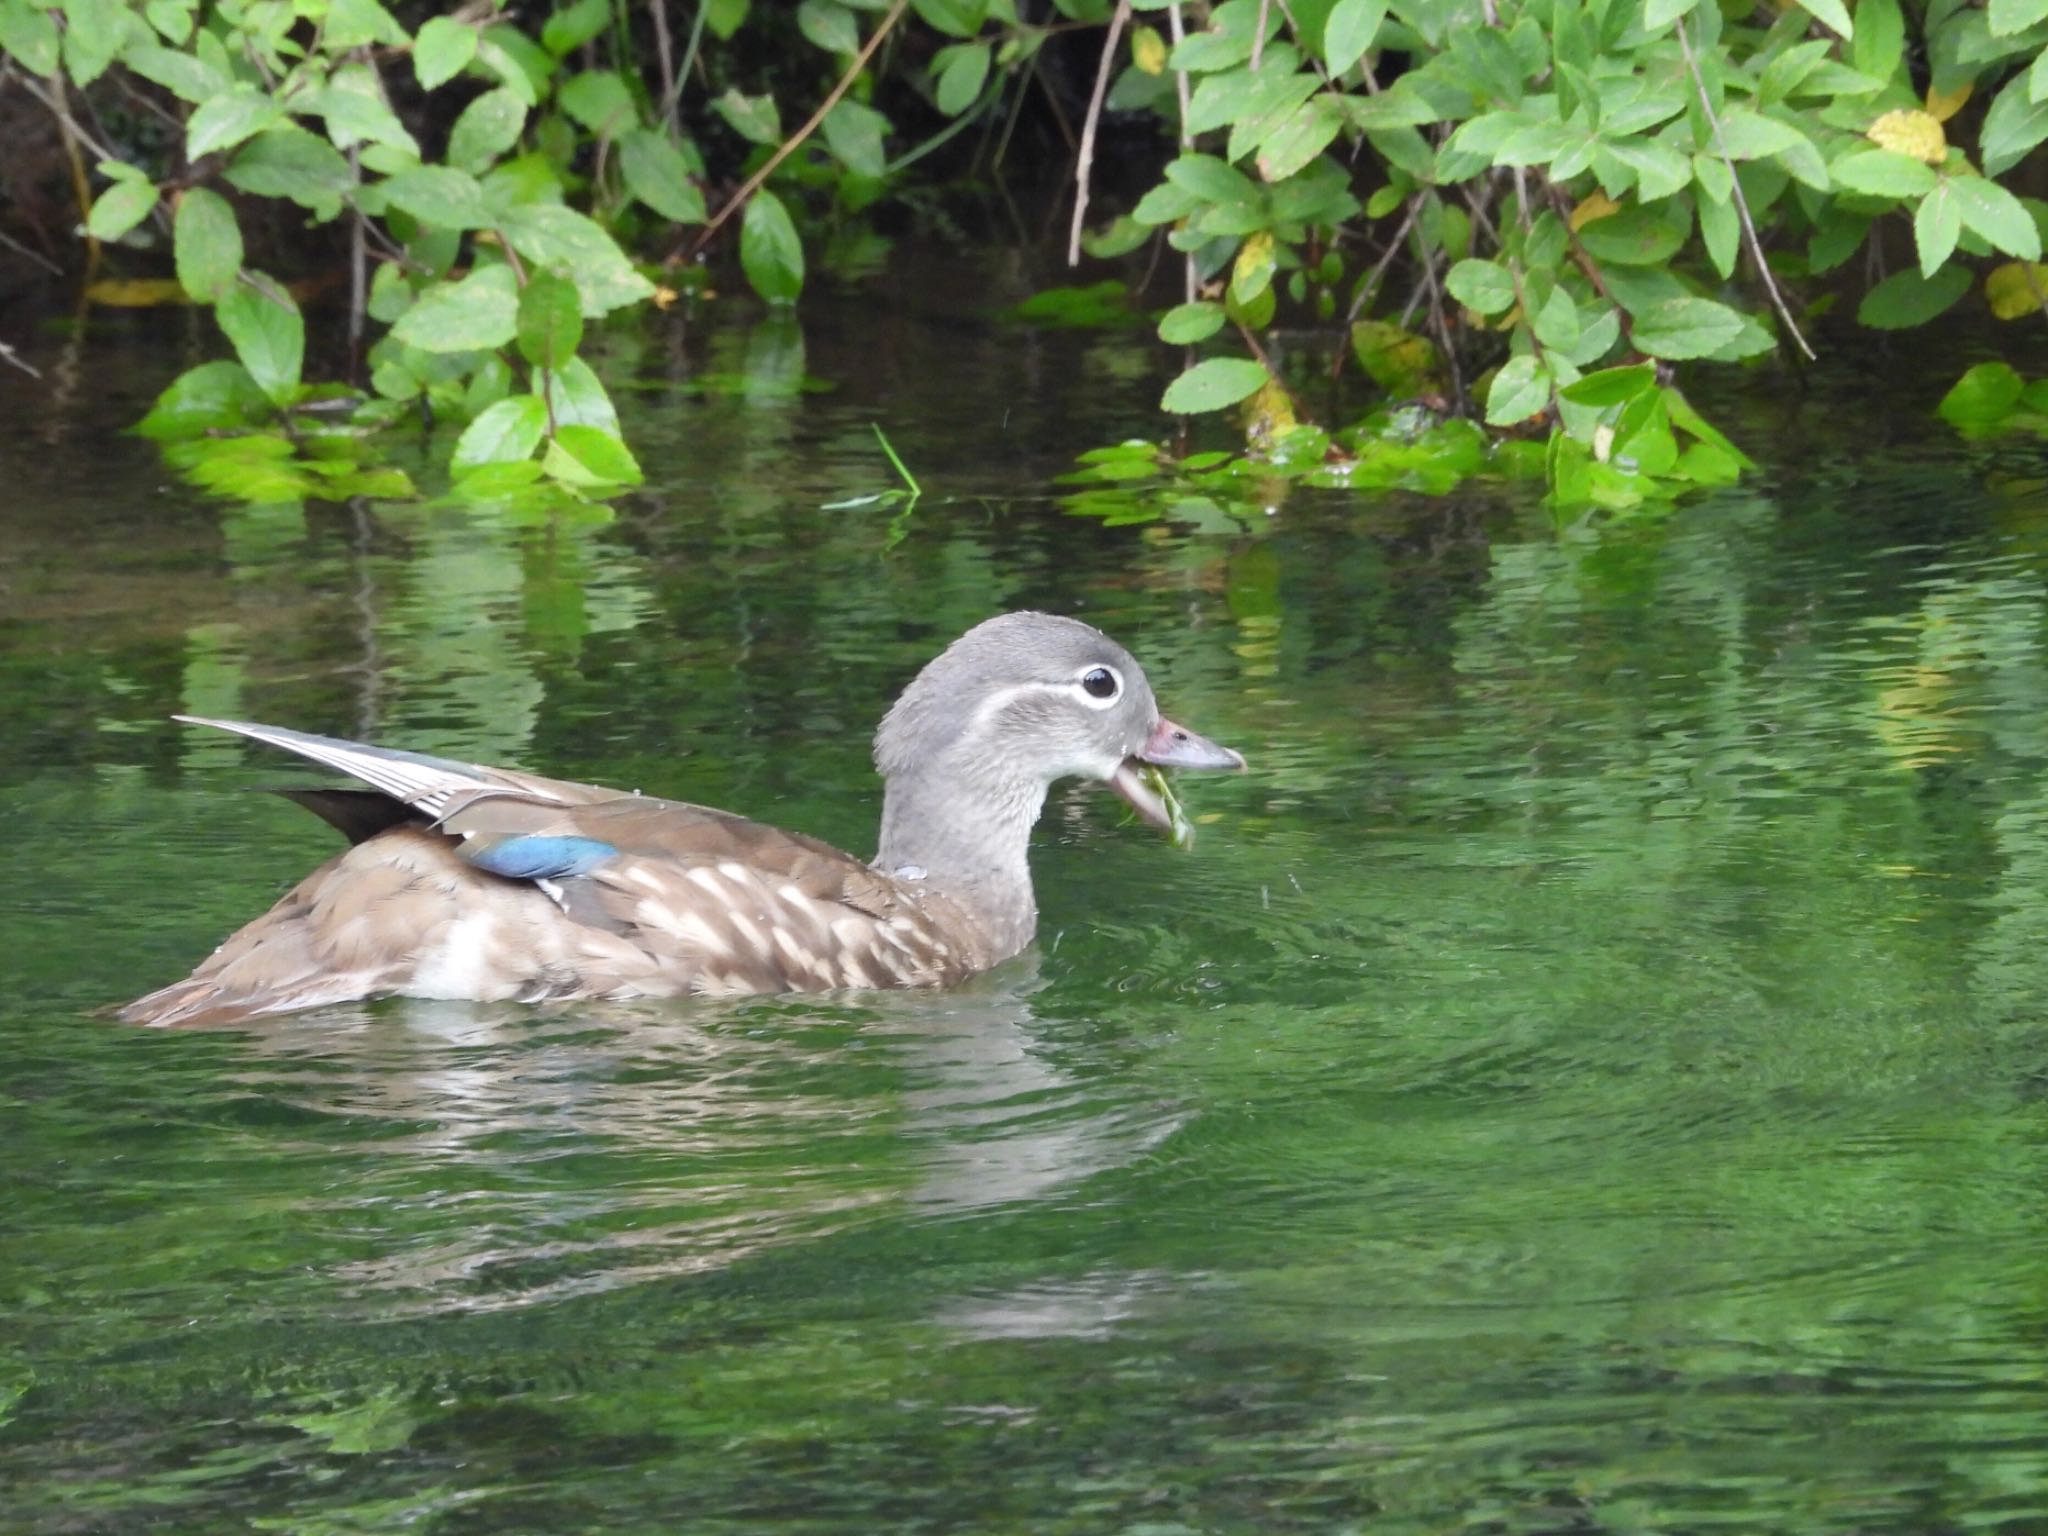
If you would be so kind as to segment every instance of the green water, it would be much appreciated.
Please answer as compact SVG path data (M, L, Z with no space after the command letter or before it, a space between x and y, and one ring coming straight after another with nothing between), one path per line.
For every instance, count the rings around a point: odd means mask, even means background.
M2048 1527L2048 451L1958 445L1910 398L1882 416L1855 389L1899 358L1851 358L1809 390L1763 381L1727 410L1772 474L1651 526L1557 536L1526 499L1296 496L1252 529L1104 528L1062 516L1048 484L1078 449L1142 424L1164 362L1127 336L1032 335L989 325L987 274L750 329L743 317L620 346L652 487L586 528L405 508L218 510L167 484L147 445L103 435L180 360L148 334L101 336L82 361L110 394L88 410L0 372L0 409L47 424L17 441L0 541L0 1061L0 1528L8 1532L288 1532L2029 1532ZM255 788L305 777L256 749L166 723L173 710L250 717L713 801L868 850L877 806L865 737L896 687L956 630L1027 604L1084 614L1132 646L1173 714L1248 753L1252 774L1184 784L1202 837L1182 856L1084 789L1056 794L1039 838L1040 950L955 994L540 1009L387 1002L221 1032L135 1032L92 1011L173 977L325 854L330 834ZM888 483L867 423L886 428L928 489L891 551L886 513L818 510Z

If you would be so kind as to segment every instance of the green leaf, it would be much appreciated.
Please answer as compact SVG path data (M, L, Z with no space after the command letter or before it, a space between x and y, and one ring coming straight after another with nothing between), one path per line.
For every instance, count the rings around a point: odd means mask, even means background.
M1648 33L1657 33L1672 22L1690 13L1699 0L1646 0L1643 18L1644 30Z
M637 272L610 234L588 217L558 204L530 204L509 209L498 221L497 229L521 256L538 266L567 272L578 288L585 318L594 318L648 298L654 286Z
M465 229L490 227L495 221L481 185L470 173L444 166L421 166L385 180L377 188L391 206L397 207L427 227Z
M247 141L231 160L224 178L239 190L258 196L287 198L329 217L356 183L346 159L323 138L294 124L286 124L266 130Z
M55 73L61 61L61 38L50 13L31 4L26 0L0 0L0 51L17 60L34 74L47 77Z
M251 272L221 295L215 306L215 316L251 377L272 401L284 405L297 395L302 370L304 349L304 323L295 302L283 288L264 275Z
M1999 250L2027 261L2038 260L2043 252L2039 227L2018 198L1995 182L1979 176L1960 175L1943 178L1962 224Z
M1600 263L1637 266L1657 266L1666 262L1685 244L1686 229L1651 209L1633 207L1584 224L1578 233L1581 246Z
M410 41L404 29L378 0L329 0L320 34L321 47L328 53L339 54L375 44L396 47L404 47Z
M347 65L333 71L326 86L313 96L307 109L319 112L326 121L329 139L340 149L362 144L386 145L402 151L416 160L421 156L418 144L389 109L377 74L365 65Z
M2009 415L2020 404L2026 381L2010 366L2000 360L1976 365L1965 372L1937 406L1937 413L1945 420L1958 425L1981 425L1995 422Z
M272 414L269 398L240 363L218 359L186 371L163 392L135 431L158 442L204 435L209 432L243 427Z
M1191 345L1207 339L1221 329L1226 319L1223 306L1211 301L1196 301L1177 306L1167 311L1158 322L1158 334L1161 340L1174 345Z
M825 142L832 154L857 175L879 179L884 173L887 161L882 139L890 127L889 120L876 110L844 97L827 113L822 126Z
M611 21L610 0L576 0L573 4L553 12L542 26L540 36L542 45L550 55L559 59L600 35Z
M1621 404L1656 386L1656 371L1653 365L1642 364L1608 369L1589 374L1561 388L1559 394L1571 404L1602 408Z
M1745 330L1743 315L1728 306L1705 298L1688 296L1668 299L1648 306L1634 318L1630 334L1635 347L1648 356L1676 360L1706 357L1739 338Z
M244 245L233 209L225 199L205 188L190 188L181 195L173 217L174 251L178 279L189 296L199 302L214 302L236 281L244 258Z
M740 253L743 270L756 293L769 303L793 303L800 294L806 270L802 246L786 208L774 193L761 189L750 200L743 215Z
M517 341L521 353L534 367L558 369L574 356L584 333L579 293L571 280L546 271L531 273L519 296L517 315Z
M431 91L462 72L475 59L478 48L478 34L475 28L444 14L430 18L420 28L413 43L413 62L416 78L422 89Z
M836 55L852 55L858 51L860 40L857 22L850 11L836 0L803 0L798 8L797 21L802 35L816 47ZM949 48L940 50L941 55L955 51Z
M978 99L988 76L991 62L991 48L985 44L953 45L943 50L936 64L935 100L940 112L955 117Z
M1868 195L1907 198L1923 196L1934 188L1937 178L1933 169L1921 161L1895 151L1875 147L1850 152L1835 160L1829 168L1833 181L1843 189Z
M158 202L159 192L154 184L145 179L122 179L115 181L98 195L91 208L85 228L92 237L101 241L114 241L125 235L150 214Z
M122 0L61 0L66 22L63 49L66 66L74 84L80 87L88 86L103 73L125 40L128 13Z
M207 101L196 109L186 125L186 156L195 161L215 151L232 148L274 124L283 116L283 110L269 94L247 84L238 84L226 92Z
M639 465L617 434L587 425L560 426L543 459L544 472L559 482L577 489L596 489L641 483L643 476Z
M1696 199L1696 211L1701 237L1714 267L1724 279L1731 277L1735 268L1741 235L1738 211L1731 200L1715 201L1710 195Z
M679 148L660 130L642 127L631 130L620 140L620 162L628 189L646 206L676 223L703 223L708 213L703 193L690 177L688 164Z
M1341 76L1352 68L1372 46L1388 11L1387 0L1337 0L1324 22L1323 49L1326 66L1333 76Z
M1840 37L1848 39L1853 37L1853 26L1848 12L1841 0L1798 0L1802 8L1826 25Z
M745 95L736 88L730 88L712 102L713 109L741 136L756 144L775 145L780 143L779 115L773 97L765 94L751 97Z
M1738 160L1762 158L1776 153L1802 141L1804 136L1789 125L1750 109L1737 107L1726 110L1719 119L1720 146L1729 158Z
M1446 288L1460 303L1482 315L1499 314L1511 308L1516 300L1515 282L1507 268L1492 260L1468 259L1454 264L1445 278Z
M549 378L549 395L558 427L579 424L595 426L616 434L620 430L617 413L602 385L589 365L580 358L571 358Z
M1239 358L1217 358L1200 362L1169 384L1161 400L1161 409L1178 414L1196 414L1220 410L1247 398L1265 385L1270 377L1264 367L1256 361Z
M1950 183L1944 182L1922 200L1915 211L1914 224L1915 243L1922 275L1931 278L1952 254L1961 233L1962 223L1956 201L1950 194Z
M531 457L546 431L547 405L535 394L523 394L505 398L488 407L469 423L456 443L450 462L451 470L458 476L484 465L517 462Z
M188 103L201 104L228 90L232 82L226 72L196 54L153 44L143 44L126 49L122 61L129 70L163 87Z
M2048 18L2048 0L1990 0L1985 11L1990 33L1995 37L2007 37L2025 30Z
M2036 102L2032 95L2032 70L2025 75L2016 75L2002 89L1985 116L1979 140L1985 176L1998 176L2016 164L2048 136L2048 102ZM2048 60L2048 49L2043 49L2039 57Z
M1880 329L1906 329L1929 322L1950 308L1968 292L1972 282L1970 271L1958 265L1947 265L1931 278L1924 277L1917 268L1908 268L1892 274L1869 291L1859 305L1857 317L1860 324Z
M1288 116L1278 129L1264 139L1256 155L1256 164L1262 179L1269 183L1281 181L1303 169L1332 142L1347 120L1341 97L1325 92L1312 98Z
M1905 24L1898 0L1857 0L1851 61L1855 69L1876 79L1890 81L1904 56Z
M525 124L528 106L512 91L501 86L478 96L464 109L451 129L447 155L451 165L478 174L488 170L500 155L517 143Z
M1545 348L1568 354L1579 345L1581 326L1577 306L1562 284L1555 285L1535 316L1532 328L1537 339Z
M1523 355L1509 359L1495 374L1488 392L1485 419L1489 425L1506 426L1524 421L1546 408L1550 401L1551 380L1534 356Z
M515 340L518 329L518 291L514 275L508 266L496 265L477 268L459 282L441 282L428 287L393 327L391 335L406 345L426 352L443 353L493 349Z
M640 123L638 108L628 87L619 74L608 70L588 70L573 76L560 87L557 99L563 112L596 135L615 137Z

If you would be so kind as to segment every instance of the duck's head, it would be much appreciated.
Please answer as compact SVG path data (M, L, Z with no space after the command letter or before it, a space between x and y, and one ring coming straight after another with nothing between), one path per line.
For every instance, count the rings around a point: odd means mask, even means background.
M1033 791L1032 810L1049 784L1070 775L1104 781L1151 823L1166 829L1173 821L1164 799L1146 782L1146 766L1243 770L1244 757L1163 717L1143 670L1127 651L1098 630L1074 619L1037 612L1015 612L989 619L968 631L922 669L891 709L875 736L875 763L887 779L953 777L972 783L1019 786Z

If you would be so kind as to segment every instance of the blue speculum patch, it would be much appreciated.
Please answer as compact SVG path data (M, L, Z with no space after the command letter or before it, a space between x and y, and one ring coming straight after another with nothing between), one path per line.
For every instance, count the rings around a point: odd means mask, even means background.
M571 835L529 835L509 838L481 849L465 850L465 856L476 867L505 878L527 880L581 876L617 855L617 848L600 840Z

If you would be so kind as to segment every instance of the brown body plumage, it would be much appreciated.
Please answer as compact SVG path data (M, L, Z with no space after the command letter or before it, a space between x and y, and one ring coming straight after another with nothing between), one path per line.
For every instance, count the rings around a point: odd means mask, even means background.
M704 807L236 722L207 721L353 774L372 788L299 792L296 796L355 840L180 981L127 1004L121 1017L153 1025L230 1021L379 995L524 1001L945 985L1002 961L1029 945L1037 920L1026 859L1029 832L1053 778L1077 773L1109 780L1149 817L1159 808L1131 770L1133 759L1197 767L1242 766L1242 758L1161 719L1135 661L1087 625L1039 614L1011 614L976 627L918 675L878 734L877 761L888 782L880 856L871 865L816 840Z

